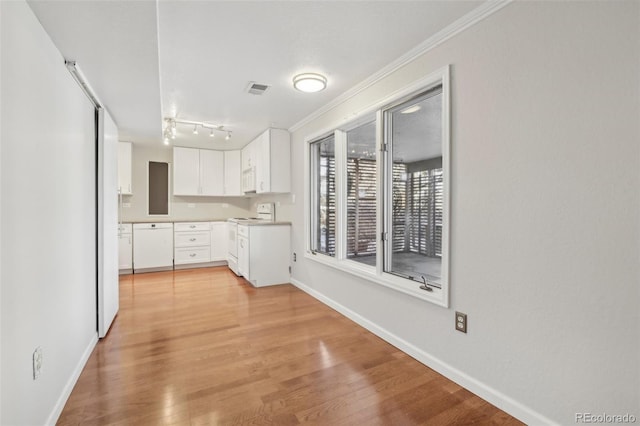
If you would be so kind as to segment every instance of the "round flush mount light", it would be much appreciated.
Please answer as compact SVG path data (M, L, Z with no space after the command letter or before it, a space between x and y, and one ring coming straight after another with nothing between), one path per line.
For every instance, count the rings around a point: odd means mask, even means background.
M327 84L327 78L319 74L311 73L305 73L297 75L293 78L293 84L296 89L300 91L309 93L318 92L325 89Z

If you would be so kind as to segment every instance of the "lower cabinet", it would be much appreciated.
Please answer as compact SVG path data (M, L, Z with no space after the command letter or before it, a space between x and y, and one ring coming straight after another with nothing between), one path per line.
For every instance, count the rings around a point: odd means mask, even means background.
M209 222L187 222L183 223L175 223L174 228L174 265L180 265L210 262L210 227Z
M226 261L227 257L227 234L226 221L218 222L179 222L174 224L174 264L178 267L185 265L188 267L211 266L211 262L217 262Z
M228 246L227 221L210 222L211 260L212 262L223 261L227 261L228 251Z
M239 225L237 234L238 242L238 268L241 275L255 287L259 287L287 283L290 279L289 264L290 254L290 224L255 224L253 225Z

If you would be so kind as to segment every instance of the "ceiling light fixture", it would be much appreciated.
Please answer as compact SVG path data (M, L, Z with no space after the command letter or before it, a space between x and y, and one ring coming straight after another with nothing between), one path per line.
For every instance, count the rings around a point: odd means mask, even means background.
M210 130L209 136L212 138L215 137L214 131L225 132L227 135L225 139L228 140L231 138L231 131L225 128L224 125L213 124L211 123L188 120L183 120L169 117L165 117L164 120L165 124L163 134L164 138L176 139L177 130L177 124L193 126L193 134L196 135L199 133L198 129L201 128Z
M305 73L297 75L293 78L293 86L298 90L303 92L312 93L321 91L325 89L327 85L327 79L322 75L314 73Z

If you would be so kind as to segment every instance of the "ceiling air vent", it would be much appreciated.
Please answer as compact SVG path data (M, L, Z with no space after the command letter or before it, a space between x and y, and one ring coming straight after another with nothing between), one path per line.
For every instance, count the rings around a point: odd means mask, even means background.
M268 85L258 83L254 82L250 82L247 89L247 92L254 95L260 95L264 94L269 87Z

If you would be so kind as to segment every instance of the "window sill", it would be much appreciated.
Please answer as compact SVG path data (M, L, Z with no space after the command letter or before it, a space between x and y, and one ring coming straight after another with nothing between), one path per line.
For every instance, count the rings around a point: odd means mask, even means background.
M442 289L434 288L432 292L419 289L419 283L398 277L385 273L381 275L378 274L375 267L364 265L348 259L343 260L339 260L329 256L318 253L314 254L309 251L305 252L305 258L321 264L323 264L366 280L389 288L448 309L448 305L447 288Z

